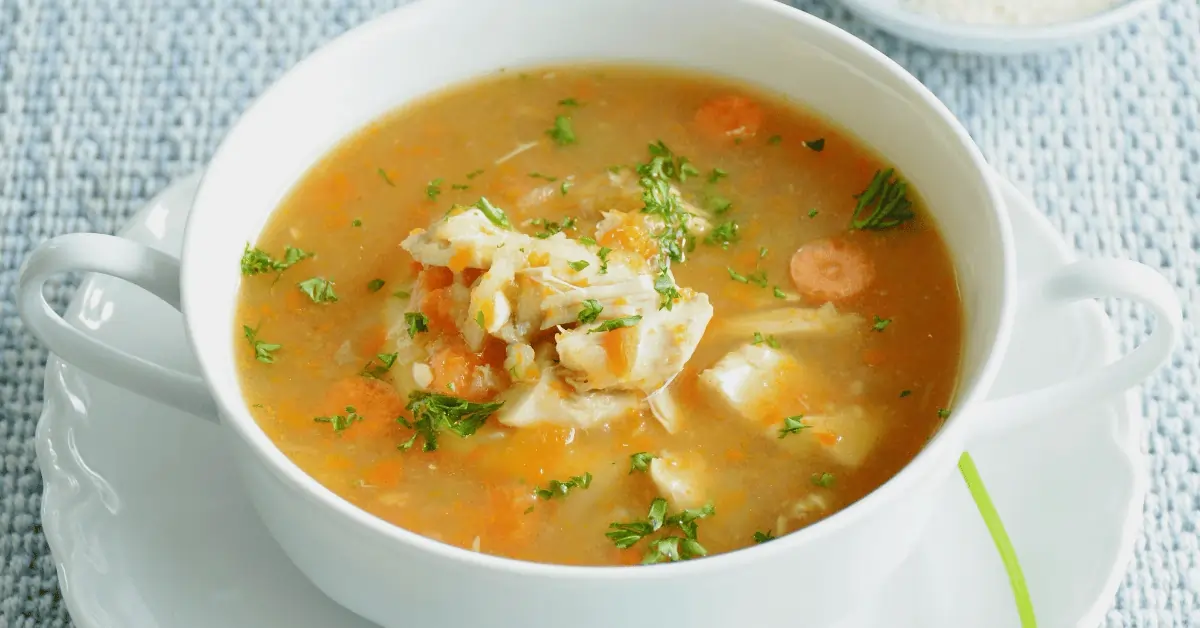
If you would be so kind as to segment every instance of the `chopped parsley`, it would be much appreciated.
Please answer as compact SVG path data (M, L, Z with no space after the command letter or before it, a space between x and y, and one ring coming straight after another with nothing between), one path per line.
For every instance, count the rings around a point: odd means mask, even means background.
M823 151L825 144L825 138L818 138L818 139L807 141L802 141L802 144L807 148L815 152L819 152Z
M726 213L732 209L733 204L731 200L723 196L717 195L710 195L705 198L705 207L716 214L719 215Z
M598 318L603 309L603 307L599 301L595 299L586 299L583 303L583 307L578 315L578 322L585 324L589 324L595 322Z
M639 452L631 455L630 458L630 474L637 472L647 472L651 461L657 457L647 452Z
M802 423L803 415L796 415L785 418L783 423L783 427L779 429L779 439L782 439L789 435L799 433L804 429L813 427Z
M835 481L835 477L832 473L825 472L821 473L815 473L811 475L811 480L814 485L824 488L831 488Z
M575 261L569 261L568 264L569 267L576 272L579 272L588 267L591 264L585 260L577 260Z
M599 274L607 274L608 268L608 257L612 250L610 247L602 247L597 251L597 255L601 262L599 269Z
M512 229L511 223L503 210L492 205L485 197L481 197L473 206L479 209L484 214L486 218L496 226L505 229Z
M572 121L569 116L559 115L555 117L554 123L552 128L547 130L546 134L556 142L559 146L564 146L576 143L577 139L572 126Z
M351 225L354 227L361 227L362 223L361 219L357 219L352 220Z
M770 348L779 349L781 345L773 335L764 336L761 332L754 332L753 337L752 344L756 345L767 344Z
M570 180L564 180L560 185L560 191L563 196L567 195L569 188L575 184Z
M776 539L777 537L773 535L769 530L765 532L755 531L753 537L753 541L758 544L764 543Z
M414 338L417 333L428 332L428 317L422 313L418 312L408 312L404 314L405 321L408 327L408 331L410 338Z
M594 246L598 243L595 239L589 236L580 236L577 240L581 243L588 246Z
M571 97L572 98L566 98L558 101L558 105L562 106L575 107L580 106L580 104L575 98Z
M913 393L912 392L911 390L905 389L900 392L899 397L900 398L904 398L909 396Z
M717 183L720 179L728 176L728 172L720 168L713 168L708 177L708 183Z
M705 244L720 246L723 250L728 250L729 246L737 241L738 238L739 226L737 222L731 220L720 224L713 228L705 238Z
M809 218L815 218L818 214L818 210L815 208L811 208L808 212L808 214L807 214Z
M313 254L291 246L285 246L283 260L276 260L264 251L247 243L240 263L242 275L251 276L272 272L281 273L288 268L298 262L313 256Z
M401 290L393 293L394 297L402 299L406 299L411 297L411 293L408 291Z
M252 328L246 325L242 325L245 337L253 349L257 361L270 364L275 362L275 357L272 352L280 349L282 345L264 342L257 337L258 327Z
M390 370L395 363L399 355L398 352L389 354L379 353L376 357L366 364L360 374L365 377L380 379Z
M367 287L369 291L373 293L379 291L384 286L386 282L382 279L376 278L367 283Z
M358 414L353 406L345 406L345 414L341 415L336 415L315 417L314 421L320 423L330 423L335 433L340 434L352 424L364 420L362 416Z
M297 284L301 291L308 296L315 303L333 303L338 301L338 297L334 291L334 282L322 277L313 277Z
M470 185L456 183L451 185L452 190L457 190L464 191L470 189Z
M486 330L485 317L483 312L484 311L480 310L476 312L475 321L480 328Z
M737 272L731 267L727 266L727 271L731 279L738 282L743 283L750 283L747 277Z
M852 216L850 225L851 229L881 230L897 226L904 222L913 218L912 203L907 197L907 183L893 177L894 170L890 168L885 171L878 171L863 192L855 196L857 203Z
M412 447L419 435L424 438L423 451L429 452L437 450L437 440L441 430L448 430L463 438L473 435L493 413L503 406L504 402L477 403L448 395L418 391L410 393L406 409L412 413L413 418L411 422L401 416L397 421L415 431L412 437L398 448L405 452Z
M588 331L588 333L608 332L623 328L635 326L641 320L642 316L638 315L632 315L630 316L613 319L606 321Z
M544 180L548 182L554 182L558 180L558 178L553 176L547 175L537 172L531 172L527 175L532 178L536 178Z
M684 210L678 193L672 188L671 180L683 182L690 176L699 176L699 171L685 159L676 155L660 140L648 146L652 159L636 168L642 190L643 212L657 217L663 224L662 229L653 235L658 251L659 272L655 282L655 287L662 297L659 309L671 309L674 302L680 295L669 272L671 264L684 262L688 251L695 242L688 230L687 221L690 214Z
M881 332L889 326L893 319L884 319L875 314L872 329L877 332Z
M708 551L697 541L697 521L715 514L713 506L709 504L701 508L686 510L673 515L667 515L667 501L660 497L652 501L647 517L643 520L610 523L606 535L620 550L632 547L645 538L663 529L677 528L683 535L669 534L650 541L643 559L643 564L680 561L706 556Z
M468 180L472 180L477 176L484 173L484 169L478 169L466 174L465 176Z
M431 200L436 201L438 197L442 192L441 187L444 181L442 178L438 178L428 181L425 192L427 197Z
M585 489L589 488L593 477L590 472L586 472L581 476L573 476L565 482L552 479L549 483L547 489L539 488L535 490L535 495L540 499L545 500L549 500L556 496L562 497L566 497L572 489L577 488Z
M540 239L545 239L564 231L576 228L576 219L572 217L567 217L562 222L550 221L543 218L534 219L529 223L535 227L539 227L543 230L534 236Z
M768 254L768 248L764 246L759 246L759 260L765 259Z
M786 295L784 291L778 286L774 286L773 291L773 297L780 299L786 299Z
M783 138L777 134L769 137L767 141L767 145L777 145L781 143Z
M377 169L377 173L382 180L390 187L395 187L394 182L390 178L386 171L381 167Z
M944 420L950 416L950 410L943 408L939 408L937 411L937 415L939 418Z

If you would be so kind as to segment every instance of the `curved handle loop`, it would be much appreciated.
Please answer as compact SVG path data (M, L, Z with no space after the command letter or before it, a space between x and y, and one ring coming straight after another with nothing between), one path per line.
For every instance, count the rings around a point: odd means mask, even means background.
M100 234L80 233L56 237L42 244L26 260L21 269L17 298L18 311L25 324L56 355L97 377L123 388L214 422L218 421L218 410L202 378L166 367L109 346L71 325L53 310L43 295L43 284L56 274L75 270L101 273L126 280L150 292L176 309L180 309L179 260L170 255L126 239Z
M1060 383L998 399L985 401L972 410L973 437L993 433L1013 427L1035 417L1061 412L1131 388L1147 378L1168 359L1181 333L1182 315L1180 303L1172 286L1163 275L1146 265L1128 260L1084 260L1067 265L1025 285L1020 297L1021 307L1040 307L1088 299L1112 297L1134 300L1147 306L1155 315L1155 328L1150 336L1133 351L1114 362Z

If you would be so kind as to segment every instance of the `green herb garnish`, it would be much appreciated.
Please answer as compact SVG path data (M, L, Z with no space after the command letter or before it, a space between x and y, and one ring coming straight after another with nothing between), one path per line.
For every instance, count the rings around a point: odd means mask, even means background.
M761 332L754 332L753 337L752 344L756 345L767 344L770 348L779 349L781 345L773 335L764 336Z
M394 182L390 178L386 171L381 167L376 169L379 176L388 186L395 187Z
M814 485L824 488L828 488L832 487L835 481L835 476L831 473L825 472L823 473L815 473L811 475L811 480Z
M441 187L444 181L442 178L437 178L428 182L425 190L427 197L431 200L436 201L438 197L442 192Z
M881 332L889 326L893 319L884 319L875 314L874 318L874 322L872 327L873 331Z
M539 488L535 490L535 494L539 499L548 500L556 496L562 497L566 497L573 488L578 488L585 489L589 488L592 480L592 473L586 472L581 476L572 476L566 482L551 479L546 489Z
M630 474L637 472L648 472L651 461L657 457L647 452L638 452L630 456Z
M559 100L557 104L561 106L566 106L573 107L580 106L580 103L576 99L572 97Z
M476 314L475 321L480 328L486 330L485 317L483 311L479 310Z
M404 314L405 321L408 327L408 331L410 338L414 338L417 333L428 332L428 317L422 313L418 312L408 312Z
M721 178L728 177L728 172L720 168L713 168L708 177L708 183L714 183L718 182Z
M734 221L728 221L715 226L705 238L705 243L707 244L720 246L723 250L728 250L729 246L738 240L739 224Z
M808 212L808 216L811 220L811 218L815 218L818 214L818 210L815 208L811 208Z
M912 205L906 194L907 184L892 177L894 170L889 168L885 171L877 171L872 180L863 192L855 196L857 202L850 224L851 229L881 230L897 226L904 222L913 218Z
M575 261L569 261L568 265L574 272L579 272L588 267L591 264L585 260L577 260Z
M313 254L291 246L285 246L284 258L277 261L264 251L247 243L241 261L241 271L243 275L250 276L271 272L281 273L289 267L302 260L313 256Z
M786 294L780 287L776 286L773 289L773 296L778 299L786 299Z
M608 257L612 250L610 247L602 247L597 251L597 255L601 262L599 269L599 274L607 274L608 268Z
M907 397L911 395L912 391L910 390L905 389L900 392L899 397L899 398L903 398Z
M944 420L950 416L950 410L943 408L939 408L937 411L937 415L939 418Z
M415 391L410 394L406 409L411 412L414 419L410 422L402 417L397 421L416 431L413 437L404 449L410 448L419 434L424 440L423 450L429 452L437 449L437 439L441 430L448 430L463 438L473 435L493 413L503 406L504 402L476 403L452 396L422 391Z
M577 139L572 127L572 121L570 117L561 115L555 117L554 124L552 128L546 131L546 134L554 140L559 146L564 146L576 143Z
M365 377L380 379L390 370L395 363L399 354L398 353L379 353L376 357L366 364L360 374Z
M631 327L635 325L641 320L642 316L638 315L633 315L609 320L587 331L587 333L609 332L622 328Z
M606 536L620 549L630 548L648 536L665 528L677 528L682 532L682 536L671 534L652 540L643 559L643 564L652 564L662 562L672 562L706 556L708 551L697 541L697 521L715 514L714 509L710 503L702 508L686 510L675 515L667 515L667 501L660 497L652 501L647 517L643 520L610 523Z
M466 174L465 176L468 180L472 180L477 176L484 173L484 169L478 169Z
M802 423L803 415L796 415L794 416L786 417L783 422L783 427L778 430L780 440L791 434L798 434L804 429L813 427Z
M357 219L352 220L351 225L354 227L361 227L362 223L361 219Z
M373 293L379 291L385 284L385 280L377 278L368 282L367 287L369 291Z
M485 197L481 197L472 207L478 208L493 225L504 229L512 229L511 223L504 211L491 204Z
M549 221L543 218L534 219L529 223L533 226L542 228L541 232L534 234L538 239L545 239L564 231L576 228L576 219L572 217L567 217L561 223L554 221Z
M463 191L470 189L470 185L456 183L451 185L452 190Z
M769 145L779 145L782 141L782 137L776 134L768 138L767 143Z
M705 207L716 214L721 215L731 210L733 204L731 200L725 197L717 195L710 195L705 198Z
M272 352L280 349L282 345L265 342L257 338L258 327L252 328L246 325L243 325L244 336L253 349L257 361L270 364L275 362L275 357Z
M777 537L773 535L771 531L768 530L767 532L755 531L753 537L753 541L757 544L759 544L773 540L775 540Z
M301 291L305 293L314 303L333 303L338 301L338 297L334 291L334 282L322 277L313 277L297 284Z
M583 324L589 324L596 321L604 308L599 301L595 299L586 299L583 303L583 307L578 316L578 321Z
M825 138L819 138L814 140L808 141L802 141L802 144L813 151L818 152L823 151L825 144Z
M315 417L314 421L320 423L330 423L335 433L340 434L352 424L364 420L362 416L358 414L353 406L346 406L345 409L346 414L329 416Z
M569 188L575 184L569 180L564 180L560 185L560 191L563 196L567 195Z
M393 293L394 297L402 299L406 299L411 297L411 293L408 291L401 290Z
M547 175L537 172L531 172L527 175L532 178L536 178L544 180L548 182L554 182L558 180L558 178L553 176Z

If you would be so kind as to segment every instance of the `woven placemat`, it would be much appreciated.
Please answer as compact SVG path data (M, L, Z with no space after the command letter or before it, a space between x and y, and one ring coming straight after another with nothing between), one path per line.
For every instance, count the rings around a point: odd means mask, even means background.
M375 0L0 0L0 627L67 626L70 622L58 591L55 567L39 528L40 488L32 439L40 409L45 352L22 327L15 310L13 289L21 260L43 239L73 231L114 232L128 216L170 181L201 166L248 101L306 53L346 29L398 3ZM1170 366L1143 387L1152 483L1135 559L1106 619L1109 626L1200 626L1200 431L1195 400L1200 364L1193 323L1200 297L1200 4L1195 0L1166 0L1156 14L1077 49L1038 56L996 59L934 52L910 45L866 27L836 5L796 0L798 6L846 28L885 51L929 86L957 114L995 167L1033 197L1058 229L1085 255L1130 257L1162 269L1177 285L1185 302L1185 340ZM1119 324L1126 350L1146 336L1150 323L1143 309L1115 303L1109 310ZM70 295L70 281L53 285L48 294L61 307Z

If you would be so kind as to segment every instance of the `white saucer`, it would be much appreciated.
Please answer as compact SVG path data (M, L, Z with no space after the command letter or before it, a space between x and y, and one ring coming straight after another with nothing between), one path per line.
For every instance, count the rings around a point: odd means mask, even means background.
M218 428L116 388L52 357L47 368L44 412L37 430L37 453L44 479L43 528L57 563L62 592L75 623L82 628L240 628L244 627L347 628L370 625L324 597L291 565L260 524L229 465L226 434ZM1146 485L1135 398L1130 394L1066 416L1052 417L971 450L1020 558L1041 626L1098 625L1132 556ZM946 485L942 504L919 548L876 603L837 627L1001 628L1018 626L1014 601L999 556L962 481ZM996 392L1014 391L1061 378L1115 357L1117 336L1097 304L1078 304L1020 319ZM66 320L127 352L194 371L178 313L148 294L116 279L88 276L72 302ZM176 254L198 177L192 176L171 186L131 220L122 235ZM1071 257L1066 245L1024 197L1005 183L1019 253L1018 270L1024 276L1062 264Z

